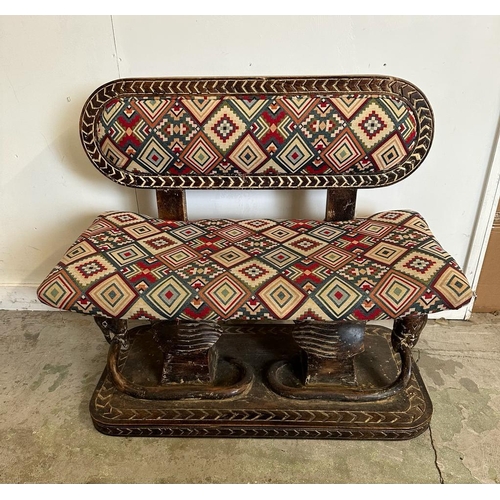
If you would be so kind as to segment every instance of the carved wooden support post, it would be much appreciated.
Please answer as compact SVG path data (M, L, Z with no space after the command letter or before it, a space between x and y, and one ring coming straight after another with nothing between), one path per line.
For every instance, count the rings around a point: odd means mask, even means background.
M120 343L121 349L125 350L129 348L129 344L127 320L113 319L95 316L94 319L96 323L99 327L103 333L108 343L116 342Z
M395 319L391 339L394 350L399 351L402 347L413 348L418 341L421 333L427 322L428 316L425 314L416 314L412 315L409 315L402 318Z
M325 221L330 222L344 221L353 219L355 215L357 189L353 188L329 188L327 191L327 199Z
M185 190L180 189L167 189L163 190L157 190L156 193L158 212L158 217L165 220L186 220L187 214Z
M302 361L302 374L301 378L304 385L325 383L330 384L341 384L356 385L356 378L354 367L354 356L364 351L364 339L365 323L357 322L340 322L324 323L311 321L297 323L293 333L293 338L302 349L304 354Z
M179 323L169 322L158 322L153 325L155 338L164 353L164 359L161 377L161 384L173 383L208 383L213 382L217 363L217 351L214 345L222 333L222 329L216 322L204 321L197 322L183 322Z

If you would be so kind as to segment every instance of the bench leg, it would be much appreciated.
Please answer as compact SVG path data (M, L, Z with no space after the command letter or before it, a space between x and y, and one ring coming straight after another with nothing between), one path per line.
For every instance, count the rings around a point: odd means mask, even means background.
M254 380L253 371L244 363L232 358L225 358L224 362L231 366L232 376L231 380L217 384L215 378L217 363L217 355L215 344L222 333L220 326L211 322L186 323L156 322L152 323L153 336L164 352L164 356L159 385L142 385L128 379L123 372L122 354L129 349L135 329L149 329L148 325L134 329L129 333L126 320L95 318L96 322L111 345L108 356L107 370L115 388L121 392L132 397L150 400L168 400L201 399L217 400L230 398L246 394L250 389Z
M301 322L296 324L292 337L302 350L301 371L301 380L304 385L312 385L320 383L334 383L356 385L356 375L354 369L354 357L364 350L364 341L365 323L349 322L328 323L312 322Z
M119 343L120 347L125 350L129 348L129 340L127 320L113 319L95 316L94 320L101 330L106 339L109 344L115 342Z
M393 382L379 389L365 389L353 386L356 382L353 361L354 354L362 353L364 326L357 323L343 325L323 323L325 324L309 323L299 324L294 335L295 340L303 349L301 385L291 384L283 374L288 361L280 361L273 364L268 371L267 376L270 385L275 392L284 397L299 399L320 399L332 401L359 402L379 401L395 395L404 390L409 383L412 373L411 349L416 343L427 321L427 315L412 315L395 319L391 339L392 347L402 361L399 375Z
M215 345L222 333L222 329L216 322L203 322L182 322L177 324L170 322L159 322L154 325L155 333L155 338L164 353L164 359L161 380L161 384L174 383L206 383L213 382L218 359L217 352Z
M413 344L418 330L409 328L410 319L396 321L394 334L397 357L391 345L391 329L369 323L362 337L364 351L355 356L354 371L351 363L344 364L338 356L332 361L326 353L335 354L334 344L346 354L360 349L361 335L347 335L339 325L323 323L319 325L271 324L265 322L225 324L220 339L207 350L216 349L219 359L214 374L211 370L210 355L205 352L202 363L196 351L195 335L181 335L176 324L145 324L129 330L129 349L122 349L119 340L113 340L113 333L108 332L111 343L108 365L93 396L90 407L94 424L100 431L110 435L249 437L297 438L406 439L418 435L427 428L432 412L432 406L416 364L412 362L407 336L413 331ZM174 364L185 374L182 382L167 381ZM193 370L179 345L179 337L190 348ZM214 382L199 381L207 374Z
M414 347L418 341L421 333L427 322L428 317L425 313L421 315L410 315L395 320L391 337L392 346L395 351L398 351L402 348L408 348L410 349Z

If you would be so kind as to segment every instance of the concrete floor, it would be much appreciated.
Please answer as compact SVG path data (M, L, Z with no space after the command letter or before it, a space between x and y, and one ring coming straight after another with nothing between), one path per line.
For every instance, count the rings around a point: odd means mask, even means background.
M473 316L470 322L432 321L426 328L414 352L434 405L431 429L412 441L391 442L278 440L236 440L183 438L115 438L102 435L93 429L88 410L88 403L105 363L107 345L90 317L68 313L0 311L0 483L440 483L500 483L500 317L485 314Z

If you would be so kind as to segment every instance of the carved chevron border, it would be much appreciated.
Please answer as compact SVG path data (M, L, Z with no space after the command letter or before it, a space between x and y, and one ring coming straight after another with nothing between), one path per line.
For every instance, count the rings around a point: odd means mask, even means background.
M322 189L335 187L356 188L371 188L391 185L410 175L421 163L427 154L433 138L433 112L424 94L412 84L400 79L384 76L343 76L339 77L287 77L251 78L127 79L113 81L98 88L89 98L83 108L80 121L80 133L83 146L92 163L106 176L118 183L129 187L163 189L179 188L186 189L247 189L268 188L275 189L308 188ZM113 166L102 154L98 146L96 131L96 121L102 108L111 99L125 95L275 95L292 94L332 95L336 96L355 93L395 96L404 101L414 112L417 119L417 140L411 155L400 165L385 172L374 174L344 175L340 174L323 175L229 176L202 176L194 175L172 176L132 173Z
M303 429L283 428L279 429L247 428L212 428L180 427L171 428L151 427L110 427L94 422L95 428L103 434L115 436L166 437L189 437L250 438L327 439L348 439L379 440L404 440L416 437L427 429L428 423L414 429L382 430L331 429Z

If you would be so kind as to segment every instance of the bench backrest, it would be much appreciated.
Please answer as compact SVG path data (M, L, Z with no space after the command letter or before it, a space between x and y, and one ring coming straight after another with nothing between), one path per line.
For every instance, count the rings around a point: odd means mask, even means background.
M131 187L164 189L231 188L368 188L390 185L410 175L420 164L429 150L433 133L433 115L426 97L412 84L392 77L374 76L348 77L189 79L123 79L108 83L94 92L85 105L81 118L81 138L87 154L98 169L114 181Z

